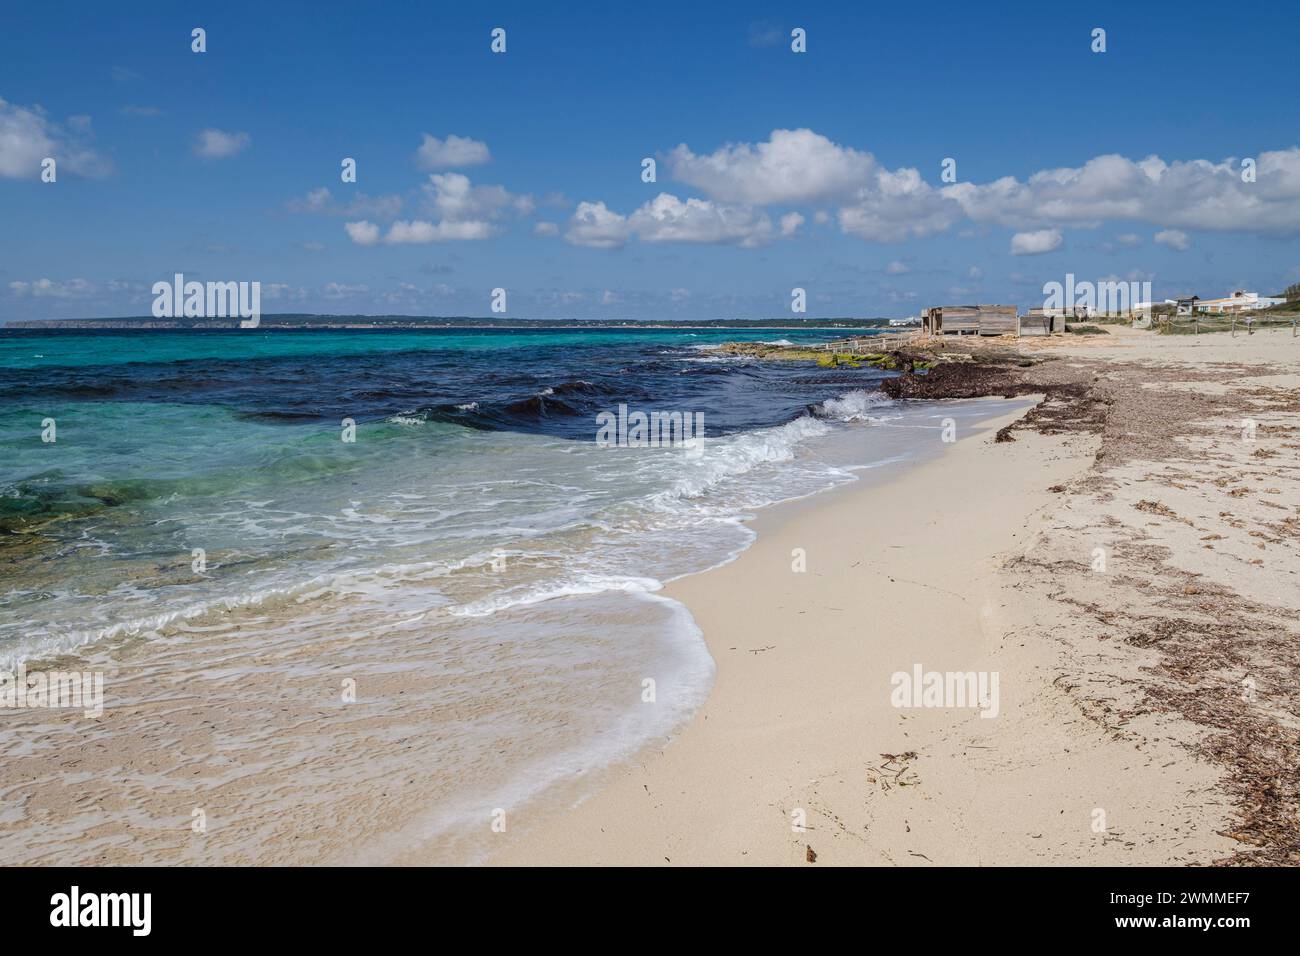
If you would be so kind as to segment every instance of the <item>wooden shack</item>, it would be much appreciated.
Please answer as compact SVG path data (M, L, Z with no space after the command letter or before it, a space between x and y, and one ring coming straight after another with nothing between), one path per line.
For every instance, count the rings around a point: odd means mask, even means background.
M1052 310L1041 308L1031 308L1028 314L1019 318L1021 336L1034 335L1048 335L1064 333L1068 315L1064 310Z
M1019 323L1017 309L1014 305L979 305L938 306L922 310L922 321L925 331L933 335L946 334L1019 335Z

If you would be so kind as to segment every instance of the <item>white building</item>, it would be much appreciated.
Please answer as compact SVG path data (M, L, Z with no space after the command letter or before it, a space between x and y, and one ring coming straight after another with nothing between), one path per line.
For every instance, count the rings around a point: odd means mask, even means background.
M1195 302L1195 311L1220 314L1265 309L1285 302L1285 298L1260 296L1258 293L1235 290L1230 297L1215 299L1202 299Z

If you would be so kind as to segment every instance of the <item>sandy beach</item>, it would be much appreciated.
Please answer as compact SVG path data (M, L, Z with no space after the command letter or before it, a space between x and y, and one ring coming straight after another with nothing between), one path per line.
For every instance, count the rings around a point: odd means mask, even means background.
M0 830L16 863L656 865L1180 865L1297 863L1300 731L1298 612L1300 341L1288 332L1171 337L1117 328L1103 335L993 341L945 341L896 358L936 363L927 372L883 379L884 392L953 408L953 427L906 431L926 443L911 460L864 470L854 482L756 512L756 540L734 560L624 604L599 595L525 605L517 645L504 642L499 617L480 619L484 693L459 645L438 637L433 588L321 587L321 594L218 612L163 634L146 632L88 647L52 664L104 674L106 705L101 716L30 707L7 712ZM667 709L651 744L600 760L572 744L592 732L590 700L628 701L628 689L656 679L659 696L642 707L669 707L687 670L596 669L630 646L615 630L690 614L717 668L703 704L682 724ZM309 598L329 610L306 627L296 609ZM853 433L879 443L889 417ZM583 634L599 644L575 659L569 642ZM468 730L498 727L485 747Z
M672 742L602 775L591 797L566 804L563 792L515 817L515 828L484 838L497 864L776 865L1206 864L1295 861L1295 829L1297 537L1296 409L1300 342L1288 332L1171 337L1120 329L1105 336L1023 340L1024 351L1053 358L1025 374L1070 384L1024 416L1019 410L990 420L920 468L776 508L756 520L757 543L728 566L675 582L667 592L691 609L719 666L716 684L705 706ZM996 716L982 717L977 707L893 707L891 675L927 671L997 673L1000 691ZM791 570L796 548L806 552L806 572Z

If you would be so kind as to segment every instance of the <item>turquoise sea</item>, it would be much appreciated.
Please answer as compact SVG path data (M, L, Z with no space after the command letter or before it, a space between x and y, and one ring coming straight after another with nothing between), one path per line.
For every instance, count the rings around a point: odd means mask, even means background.
M707 346L726 340L828 341L836 330L402 330L308 331L259 329L220 331L0 332L0 669L77 655L116 667L125 661L163 686L179 669L229 675L284 659L286 687L316 667L337 675L429 671L428 725L417 759L443 783L426 819L411 822L425 841L507 799L516 801L619 758L678 727L708 693L715 666L687 610L657 594L665 581L728 561L753 539L745 519L766 506L849 482L862 469L898 467L936 445L940 417L969 411L892 403L874 389L885 372L715 355ZM597 443L597 415L618 409L702 415L706 440L692 447L605 447ZM647 675L657 684L655 707L641 699ZM119 693L147 694L138 681L119 686Z

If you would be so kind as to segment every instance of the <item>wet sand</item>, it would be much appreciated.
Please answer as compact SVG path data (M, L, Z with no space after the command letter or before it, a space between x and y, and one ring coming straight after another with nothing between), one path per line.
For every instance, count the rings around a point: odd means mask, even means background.
M903 865L1273 863L1294 860L1296 813L1297 550L1297 342L1284 332L1171 338L1124 330L1110 336L1030 341L1026 353L1048 353L1055 360L1018 374L1022 392L1044 382L1051 397L1028 416L1008 415L895 481L857 485L775 509L757 520L758 542L731 565L682 580L668 590L691 609L718 664L717 683L705 707L674 741L604 774L596 795L569 805L539 803L510 830L482 838L499 864ZM926 671L998 673L1000 696L996 718L967 707L902 708L891 705L891 675L919 665ZM807 572L791 570L794 549L807 551ZM1241 439L1243 414L1258 424L1252 441Z

